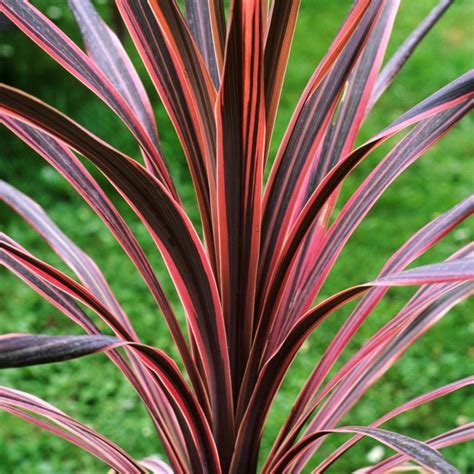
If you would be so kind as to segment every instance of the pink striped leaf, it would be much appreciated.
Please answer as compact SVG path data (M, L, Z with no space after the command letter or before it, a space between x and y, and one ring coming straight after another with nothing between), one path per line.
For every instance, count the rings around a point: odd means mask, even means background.
M329 397L323 406L317 413L305 431L304 436L309 435L323 429L335 426L339 421L370 387L378 379L395 363L412 344L455 305L472 294L474 289L473 283L466 283L455 287L421 311L414 312L414 317L409 318L401 329L389 335L381 346L369 353L366 358L359 362L343 381ZM318 447L320 443L315 443L307 449L306 453L301 453L297 466L301 468L309 459L313 451ZM327 393L326 389L317 399L322 399L323 393Z
M438 4L432 9L429 13L406 39L389 60L382 70L378 77L368 105L367 111L370 110L384 92L389 86L411 56L422 40L435 25L446 11L454 2L454 0L439 0Z
M133 338L122 323L109 308L88 289L77 282L67 275L37 258L31 254L25 251L18 245L11 240L8 236L4 237L0 233L0 251L3 259L13 260L47 282L84 304L98 314L103 320L114 332L119 337L125 340L133 340Z
M190 454L192 471L211 469L220 472L219 460L210 429L203 413L180 373L178 368L171 358L158 349L140 344L123 342L116 338L96 335L92 336L45 336L12 334L0 338L0 368L25 366L62 361L100 351L109 350L125 344L131 348L142 362L154 373L158 376L160 384L164 386L168 392L169 400L175 407L175 412L178 416L183 431L188 431L187 442L187 448L191 450Z
M453 262L449 261L438 264L427 265L403 272L397 273L369 283L349 288L324 301L301 317L293 326L285 339L261 369L256 380L243 380L252 388L251 395L248 401L243 398L239 399L238 413L242 419L238 433L233 467L239 472L253 469L255 463L264 422L275 394L289 366L302 344L313 331L318 327L320 323L336 309L358 296L377 286L397 286L407 284L418 285L449 281L454 278L458 281L465 281L474 278L474 259L460 259ZM250 454L241 457L241 452Z
M11 207L36 229L52 248L74 272L82 283L88 288L117 316L132 335L136 338L132 327L126 315L113 294L105 278L94 261L69 239L47 215L40 206L27 196L5 182L0 180L0 199Z
M149 3L136 0L118 0L117 5L143 60L180 139L186 156L194 184L201 215L204 233L209 252L213 252L211 199L215 190L215 123L213 112L216 94L213 84L198 50L175 1Z
M378 287L370 290L347 319L330 343L302 389L296 400L289 416L281 430L268 457L268 463L275 457L277 452L292 443L303 423L307 420L306 416L301 417L303 410L317 391L333 365L347 345L349 341L376 305L387 292L388 287ZM378 276L381 277L390 273L402 271L408 264L428 250L457 225L474 213L474 197L471 196L422 228L400 248L386 264ZM306 408L306 414L312 412ZM292 435L288 436L291 430Z
M18 0L3 0L0 4L0 10L35 42L75 77L82 82L107 104L124 122L130 129L145 152L147 157L147 166L165 185L177 198L173 185L164 161L148 132L130 106L107 77L83 51L74 43L45 16L29 2Z
M253 328L254 299L256 283L260 234L261 206L265 140L265 101L263 85L263 22L261 0L250 0L246 3L234 2L229 21L229 29L222 81L216 108L217 134L218 245L219 275L223 311L226 316L226 325L232 373L236 398L250 348Z
M0 255L0 263L16 275L69 318L90 334L97 334L101 333L89 317L76 303L74 299L37 275L20 261L1 250ZM12 239L0 232L0 242L5 242L13 247L17 247L22 252L27 254L27 251Z
M470 294L469 282L466 287L458 289L459 283L450 283L448 284L423 285L415 294L399 313L386 324L374 335L367 341L364 345L337 373L317 396L312 400L310 406L306 409L309 414L317 405L346 375L350 374L363 359L371 355L375 358L380 351L392 340L394 335L398 334L403 329L423 312L430 314L427 310L428 306L433 304L436 310L436 300L440 298L450 298L449 292L454 291L455 293L460 291L462 297ZM455 252L447 261L454 261L468 257L473 255L474 244L470 244ZM367 310L363 300L358 307L363 310Z
M265 41L264 54L264 70L265 92L266 118L266 132L265 139L267 153L275 122L284 79L287 66L301 0L274 0L271 4Z
M474 423L471 422L439 435L425 442L437 450L446 447L465 442L470 441L474 439ZM375 466L370 467L367 471L364 472L376 474L382 474L388 472L392 469L397 467L407 459L406 455L398 454L381 462Z
M328 128L316 157L313 161L306 183L301 189L293 212L292 222L293 224L312 193L339 159L352 150L357 132L360 127L370 94L385 51L399 4L399 0L391 0L384 7L368 39L363 52L350 76L333 123ZM327 226L326 222L329 218L337 198L337 191L326 204L317 221L313 225L297 257L287 288L275 318L275 325L279 326L278 333L284 335L296 317L303 312L304 302L314 299L311 283L307 281L312 273L311 269L317 264L319 249Z
M459 104L468 107L472 107L471 99L474 95L474 71L470 71L422 102L406 113L383 131L354 151L337 164L325 178L312 195L293 227L279 258L275 260L273 276L268 279L265 301L260 319L260 326L255 337L255 351L261 351L262 343L265 339L272 324L275 311L278 307L283 294L283 290L286 283L296 256L321 209L349 172L355 166L374 148L401 129Z
M200 241L188 217L159 181L155 179L140 165L98 139L65 116L32 97L10 87L0 86L0 102L7 113L41 128L69 145L92 161L110 180L146 225L162 254L181 298L202 359L212 405L217 414L216 427L226 423L218 415L230 413L231 397L230 369L226 345L225 328L217 288L212 271ZM220 358L214 355L219 350Z
M474 384L474 376L470 376L431 391L415 398L392 410L369 425L371 427L377 427L397 416L408 411L454 392L463 388ZM356 435L341 446L324 460L317 468L317 472L322 472L326 469L349 449L361 439L361 436Z
M219 86L221 72L223 60L223 52L225 23L223 3L221 0L212 0L204 2L193 0L185 0L185 4L187 20L189 27L198 48L206 64L210 75L216 88Z
M162 392L161 388L148 379L144 373L145 369L136 363L134 359L134 354L129 354L134 365L135 373L130 369L120 354L115 351L110 351L106 354L120 369L146 404L162 440L167 453L175 466L186 465L186 461L178 459L186 451L179 431L179 427L168 401ZM1 263L2 263L68 317L84 329L89 334L100 336L100 332L92 321L79 307L74 301L72 297L77 297L76 293L67 293L59 289L42 276L34 269L30 269L27 262L5 251L0 251ZM33 256L11 239L0 233L0 241L15 247L23 254ZM181 453L175 451L181 446Z
M0 409L5 411L36 425L74 444L95 456L114 469L120 472L127 472L135 474L143 474L147 472L140 464L114 443L85 425L75 420L48 403L30 394L6 387L0 387ZM37 416L47 420L38 419Z
M191 452L191 465L194 469L198 458L202 468L210 462L219 464L211 434L203 413L194 399L178 369L172 360L161 351L140 344L130 343L133 349L146 366L160 377L159 382L163 384L169 392L169 402L175 405L175 413L182 416L181 426L185 428L189 433L186 446ZM124 344L119 339L101 335L87 336L45 336L13 334L3 336L0 340L0 368L17 367L62 361L83 356L96 352L115 348ZM199 447L193 444L199 442Z
M101 18L90 0L68 0L68 4L78 23L88 54L127 102L135 113L154 143L155 147L159 148L158 137L155 120L152 107L143 85L128 55L116 35Z
M458 283L427 285L421 287L399 313L386 324L364 344L362 348L337 372L326 385L322 391L317 394L306 409L307 414L311 413L314 409L340 381L353 372L359 363L368 357L376 358L378 353L398 334L423 312L430 315L430 311L426 311L428 306L432 304L434 309L439 308L435 303L438 298L450 298L449 292L456 292L460 291L461 299L465 296L470 295L470 285L468 282L466 287L458 288ZM472 244L463 248L451 256L449 260L454 260L468 255L472 255L474 245ZM441 305L441 310L445 307L449 307L449 305ZM359 368L364 368L362 363ZM424 319L429 321L429 317ZM457 301L455 297L453 301ZM444 314L442 310L440 314Z
M351 38L344 47L328 73L312 94L309 95L302 106L297 119L291 129L288 139L284 140L275 160L266 186L263 207L261 257L259 267L259 276L261 283L258 293L259 296L264 294L264 287L268 280L265 276L272 273L274 256L279 254L284 242L294 209L294 203L298 196L315 154L324 136L324 132L329 124L350 73L361 52L375 18L381 9L381 2L371 2L371 4Z
M62 143L38 129L7 115L0 113L0 120L51 164L74 188L85 200L103 221L128 255L142 276L164 316L179 351L197 394L205 407L208 403L204 387L193 361L187 342L165 293L140 245L120 214L92 176L70 150Z
M420 123L394 147L390 153L382 160L352 195L325 236L314 259L314 266L307 274L307 279L303 281L293 296L295 302L290 311L290 320L309 308L338 256L346 243L364 217L391 183L409 166L415 162L426 150L440 139L448 130L462 119L471 110L472 106L469 102L454 107Z
M328 430L321 430L300 440L285 456L281 458L276 467L274 472L283 472L308 445L320 438L332 433L355 433L364 436L368 436L382 443L403 454L425 467L440 472L448 474L459 474L459 471L450 464L438 451L427 444L404 435L377 428L354 426L345 427Z

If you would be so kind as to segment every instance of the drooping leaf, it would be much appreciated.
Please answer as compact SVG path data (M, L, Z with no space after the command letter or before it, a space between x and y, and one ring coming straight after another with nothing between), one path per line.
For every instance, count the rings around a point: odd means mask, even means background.
M226 423L221 418L227 419L232 400L229 363L227 349L224 322L215 279L201 243L188 217L159 181L155 179L140 165L100 140L68 118L34 98L10 87L0 86L0 104L4 107L5 112L44 130L66 143L92 161L109 179L146 225L163 256L185 308L189 323L199 349L199 356L202 361L212 406L216 409L216 427ZM221 356L214 356L217 350Z
M0 387L0 409L36 425L82 448L113 468L120 472L127 472L135 474L145 474L145 470L129 455L114 443L95 431L67 415L48 403L30 394L6 387ZM37 416L47 419L47 421L37 418Z
M426 444L436 449L440 449L446 447L465 442L470 441L474 439L474 423L468 423L447 432L434 437L427 441ZM407 459L407 455L399 454L393 456L370 468L368 472L374 474L382 474L390 469L394 468Z
M400 434L376 428L363 427L357 426L349 426L330 430L322 430L299 441L278 463L274 472L283 472L286 467L290 464L307 445L319 438L332 433L355 433L371 437L384 444L406 455L420 464L430 469L448 474L459 474L458 470L450 464L447 461L439 452L427 444Z
M128 255L142 276L164 316L192 382L199 397L205 406L206 394L185 339L173 310L161 285L156 276L146 255L119 212L89 172L68 148L60 142L39 129L0 112L0 120L53 166L73 187L84 199L102 220Z
M434 390L415 398L392 410L382 417L378 419L369 425L371 427L377 427L388 421L394 417L427 403L468 386L474 384L474 376L470 376ZM317 470L322 472L326 469L341 456L351 447L361 439L361 436L356 435L341 446L324 460L317 468ZM431 445L433 443L426 442ZM433 447L438 448L438 446L434 446Z
M257 379L250 379L244 380L247 398L243 396L239 399L238 416L241 422L236 444L232 467L237 472L254 468L264 422L276 392L281 383L288 368L302 344L318 325L336 309L375 286L397 286L405 283L417 285L448 281L452 280L457 273L456 281L465 281L473 278L474 266L474 259L460 259L436 264L428 265L404 272L397 273L369 283L349 288L327 299L298 319L280 345L259 371ZM248 453L244 457L241 453Z
M304 409L317 391L327 374L354 334L376 305L388 291L388 287L380 287L372 289L365 295L329 344L323 355L307 380L296 400L289 416L279 434L267 459L267 463L271 463L280 450L284 450L291 444L302 425L307 418L302 415ZM379 277L394 272L401 271L412 261L428 250L457 225L474 213L474 197L470 197L434 220L422 228L397 251L380 272ZM306 409L307 414L312 411ZM291 430L292 435L288 436Z
M9 334L0 336L0 368L20 367L64 361L103 351L120 340L116 338L100 335L78 336L52 336L34 335Z

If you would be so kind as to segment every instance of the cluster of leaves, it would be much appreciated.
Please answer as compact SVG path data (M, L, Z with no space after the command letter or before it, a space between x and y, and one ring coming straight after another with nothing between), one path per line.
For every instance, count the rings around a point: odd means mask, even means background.
M140 461L97 432L35 396L0 386L0 408L39 426L83 448L120 472L254 472L257 468L260 442L267 414L290 365L303 343L334 310L363 295L328 347L304 385L262 468L263 472L300 472L329 433L349 433L355 435L320 463L317 472L323 472L362 437L368 435L398 452L369 471L382 473L410 459L438 472L457 472L436 449L473 438L474 427L471 422L424 442L378 428L396 415L474 383L471 376L412 399L366 427L339 425L344 416L411 344L473 290L474 264L473 245L464 246L444 262L406 270L407 266L473 213L474 200L471 196L423 227L390 258L374 281L348 288L313 306L313 302L349 238L387 187L473 108L474 72L468 72L419 103L356 149L355 140L363 121L420 41L452 1L441 0L383 68L380 69L400 0L360 0L354 3L327 52L307 83L265 181L264 174L300 0L232 0L227 13L222 0L186 0L184 15L175 0L116 0L117 6L181 141L194 185L202 226L202 240L187 216L163 155L151 106L143 86L120 41L99 16L89 0L68 0L86 44L86 54L32 4L23 0L0 0L0 11L111 108L132 132L143 155L144 167L47 104L7 85L0 85L0 121L63 175L107 226L141 274L167 324L186 373L161 349L143 344L96 264L53 223L36 203L6 182L0 182L0 198L30 224L77 276L77 281L41 260L8 236L0 233L0 262L88 333L83 336L7 334L0 337L0 367L16 367L61 361L103 351L123 373L145 404L170 463L154 457ZM76 154L92 162L109 180L146 226L166 265L186 314L186 328L182 327L145 253L115 206ZM334 375L328 376L355 333L391 286L421 286L404 307L357 351ZM339 190L348 174L378 146L411 126L338 211L334 212ZM114 335L105 335L81 305L97 313Z

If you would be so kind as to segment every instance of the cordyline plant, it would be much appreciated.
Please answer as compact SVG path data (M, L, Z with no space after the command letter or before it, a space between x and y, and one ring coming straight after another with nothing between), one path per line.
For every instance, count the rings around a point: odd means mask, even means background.
M202 241L185 212L162 152L149 98L120 41L97 14L90 0L68 0L86 43L85 53L27 0L0 0L0 11L37 44L107 104L129 128L142 152L144 165L123 154L63 114L30 95L4 84L0 88L0 120L66 178L108 227L141 274L162 313L180 355L185 372L162 350L142 343L95 262L66 237L34 201L3 181L0 186L0 197L29 223L76 274L77 281L36 257L3 233L0 242L2 263L88 333L83 336L7 334L0 337L0 367L15 367L61 361L101 351L122 371L144 403L166 452L168 463L155 456L140 461L102 435L35 396L0 386L0 408L78 445L121 473L166 472L253 473L260 465L263 472L300 472L330 433L348 433L353 436L320 463L315 472L323 472L362 437L369 436L398 452L369 470L383 473L410 460L437 472L457 472L436 449L474 438L472 422L423 442L378 427L397 415L473 383L474 376L459 380L410 400L367 426L343 426L340 421L365 393L424 332L473 291L474 261L472 244L460 249L445 261L407 270L407 266L473 213L474 197L466 199L419 230L390 258L374 281L348 288L313 306L324 281L354 230L391 182L467 114L473 105L474 73L469 71L416 105L361 146L354 146L362 122L426 33L452 2L442 0L382 69L380 69L400 0L360 0L354 3L328 51L307 83L274 159L268 181L263 177L300 0L232 0L226 13L223 0L186 0L184 14L175 0L116 0L117 6L179 137L193 181L202 225ZM326 318L345 303L363 296L331 341L300 392L266 459L258 459L263 428L273 400L299 348ZM75 154L92 162L109 180L146 226L165 262L186 314L186 327L180 324L143 250L121 215ZM327 376L355 333L391 286L421 286L405 306L363 345L334 375ZM410 127L337 213L335 207L339 189L351 170L387 139ZM77 302L84 304L106 323L114 335L104 335Z

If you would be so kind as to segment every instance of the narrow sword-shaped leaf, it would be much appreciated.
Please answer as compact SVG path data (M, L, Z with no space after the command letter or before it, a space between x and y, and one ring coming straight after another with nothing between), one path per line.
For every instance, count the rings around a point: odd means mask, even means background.
M16 259L5 252L0 251L0 262L11 271L41 295L45 299L58 309L64 314L90 334L98 334L100 332L96 326L88 316L76 303L71 297L46 281L37 275L26 266ZM14 240L0 232L0 242L5 242L12 246L18 247L22 252L27 253L26 249L17 244Z
M430 439L425 443L434 448L438 449L473 440L474 438L474 423L468 423L449 431ZM385 460L375 466L370 467L366 472L376 474L382 474L394 468L407 459L406 455L399 454Z
M102 220L130 258L142 276L163 314L183 361L198 396L204 406L208 405L207 396L184 336L171 306L144 252L135 237L118 211L89 172L68 148L57 140L38 129L0 112L0 120L24 141L45 159L70 183Z
M119 339L102 336L46 336L12 335L5 338L5 342L0 338L0 361L1 367L8 367L28 365L34 365L39 363L54 362L91 353L98 350L109 350L124 344ZM161 351L150 347L135 343L125 343L133 349L148 368L157 374L173 399L185 416L188 428L192 433L193 441L200 444L194 455L200 457L202 470L210 466L218 469L219 464L209 428L203 414L188 388L177 367L172 360Z
M377 79L375 86L370 99L368 110L370 110L384 92L389 86L398 73L403 67L413 53L416 48L426 35L442 16L446 11L454 2L454 0L440 0L437 4L409 36L397 50L384 67Z
M264 66L266 117L266 133L265 137L266 147L265 157L267 155L268 149L274 126L284 79L289 57L291 45L295 29L299 9L301 0L277 0L272 2L269 17L264 50Z
M307 200L328 172L341 157L346 155L352 150L375 79L383 58L388 40L399 5L399 0L389 0L379 15L362 54L348 79L347 85L337 111L335 121L328 129L316 157L313 161L307 181L300 191L298 201L295 206L292 224L297 218ZM325 205L321 215L310 231L294 265L293 275L289 280L292 284L287 286L286 295L282 300L275 318L277 332L284 335L296 317L307 309L301 301L308 301L314 293L311 286L307 281L313 267L317 264L320 245L327 226L327 222L337 199L337 191ZM302 295L308 295L305 299Z
M295 258L315 219L332 193L338 186L353 167L357 165L370 151L397 132L410 125L463 102L472 107L471 97L474 96L474 71L470 71L428 98L410 110L373 138L352 152L335 166L313 193L292 229L280 256L276 261L273 276L268 279L265 301L260 319L260 326L255 337L255 352L260 352L272 323L274 312L278 308L283 289L288 279Z
M146 225L163 256L181 298L199 350L205 373L212 406L215 414L214 427L218 430L225 422L220 418L228 413L232 404L232 399L229 363L224 322L217 288L211 268L199 239L188 217L159 181L154 178L140 165L98 139L68 118L37 100L12 88L0 85L0 103L8 113L33 124L60 139L92 161L109 179ZM220 357L215 356L217 350Z
M289 415L276 440L268 457L267 464L272 463L280 449L285 450L293 441L306 418L301 416L303 409L317 390L333 365L351 338L375 306L387 292L388 288L380 287L369 290L342 326L328 346L321 359L315 367L297 398ZM377 277L381 277L390 273L402 271L407 265L431 248L440 239L457 225L474 213L474 197L471 196L422 228L399 249L387 263ZM288 436L291 430L293 435Z
M371 427L377 427L395 417L410 410L456 391L470 385L474 384L474 376L470 376L431 391L415 398L392 410L369 425ZM317 472L323 472L334 462L341 456L351 447L362 438L358 434L342 445L330 455L316 468Z
M420 288L394 319L393 318L365 343L361 349L334 375L321 392L311 401L311 406L307 408L312 411L339 382L355 368L358 363L366 357L376 353L380 347L384 347L400 329L401 327L406 326L406 322L411 320L419 315L421 311L425 311L427 304L430 304L438 298L443 297L453 290L456 291L459 284L450 284L426 285ZM474 244L469 244L453 254L447 261L451 261L473 255ZM465 295L469 295L469 288L460 288L461 296ZM360 305L363 309L364 304Z
M159 148L158 138L153 110L143 85L132 63L120 41L115 34L100 17L90 0L68 0L68 4L76 19L81 31L88 53L95 63L113 84L128 103L144 126L155 146Z
M399 0L389 0L384 7L376 21L362 53L348 79L347 84L332 126L327 130L320 152L315 160L307 186L303 189L304 197L302 201L303 205L328 172L340 159L348 154L353 148L357 134L364 118L364 113L367 108L367 104L383 59L393 26L400 2ZM301 206L296 210L301 212Z
M148 368L158 375L160 382L164 384L171 398L175 401L176 407L183 415L191 434L193 442L197 443L194 455L200 459L201 464L199 472L207 472L207 469L215 469L220 472L216 448L203 413L186 384L173 360L160 350L140 344L124 342L118 339L105 336L43 336L21 335L13 334L0 339L0 368L20 366L59 361L104 350L109 350L125 344L133 350Z
M420 311L414 311L400 329L393 331L377 349L369 352L365 360L361 361L347 376L343 381L329 397L323 406L317 413L305 431L304 435L308 435L319 430L333 427L361 397L365 391L388 370L395 361L399 359L410 346L439 319L445 315L453 306L473 293L474 286L468 282L453 288L443 296ZM313 451L317 448L318 444L313 444L305 453L301 453L297 466L300 469L309 459ZM324 390L318 398L320 399L328 390ZM353 360L360 360L359 356ZM399 316L405 316L402 312Z
M269 339L269 333L273 326L275 312L278 308L284 293L285 286L292 271L292 266L305 237L311 229L315 219L330 196L351 169L375 147L403 128L463 102L471 105L474 92L474 72L470 71L417 105L373 138L351 153L335 166L318 187L306 205L302 213L294 225L279 258L275 260L275 271L268 284L269 289L264 299L264 304L247 367L239 399L239 417L247 405L252 390L256 382L259 363Z
M174 0L167 2L144 2L137 0L117 0L117 5L138 50L180 139L186 156L196 192L208 252L213 262L212 213L211 206L215 190L215 123L213 113L216 93L199 52Z
M6 387L0 387L0 409L5 411L36 425L76 445L92 454L116 470L136 474L143 474L147 471L124 451L112 442L97 432L75 420L48 403L30 394ZM32 413L45 418L53 424L42 421L27 413Z
M147 155L147 166L164 184L176 199L177 195L163 159L146 130L127 102L120 94L114 86L88 56L46 17L29 2L18 0L3 0L0 4L0 11L4 14L29 36L43 49L61 65L83 83L104 101L124 122L130 129Z
M6 202L16 209L48 242L58 254L73 270L85 286L111 310L122 323L134 340L138 341L136 334L115 298L102 274L94 262L67 238L36 203L10 186L0 181L0 198L4 198ZM154 411L154 405L158 405L162 412L164 407L162 396L150 385L142 368L137 367L132 354L132 358L137 374L136 378L124 365L122 361L118 361L118 365L141 395L145 398L150 406L150 410ZM195 367L189 359L188 364L191 369L190 373L196 376L192 371ZM168 420L166 425L170 430L174 424ZM168 413L168 417L173 418L172 413ZM197 385L198 390L202 389L201 385ZM163 432L162 425L158 429ZM171 447L167 446L168 453ZM199 392L202 398L203 393ZM153 414L156 416L156 409ZM15 262L17 266L19 262Z
M206 64L210 75L216 88L219 86L220 76L220 71L222 64L222 51L219 44L223 39L213 37L213 30L216 31L212 24L215 19L212 11L218 12L222 10L222 4L221 0L198 1L194 0L185 0L185 4L187 20L195 41Z
M353 426L344 427L328 430L322 430L304 438L295 445L278 463L273 472L278 473L284 472L285 468L294 460L307 445L322 437L332 433L355 433L371 437L399 452L403 453L423 466L436 471L448 474L459 474L459 471L446 460L438 451L427 444L409 437L389 431L376 428Z
M180 445L182 436L180 434L174 414L170 410L169 403L165 400L160 388L154 387L143 373L143 369L134 363L135 373L131 370L118 352L110 351L106 354L121 370L144 401L161 438L165 449L174 466L187 466L186 461L179 458L185 453L184 444ZM0 251L1 262L47 300L72 320L82 327L88 334L100 336L100 332L89 317L81 310L68 293L62 291L51 284L34 270L30 270L27 264L4 251ZM0 233L0 241L16 247L24 254L29 254L24 249L11 239Z
M237 396L251 344L253 328L254 304L260 236L262 182L263 178L265 135L265 105L263 83L263 24L261 0L250 0L246 3L234 2L229 21L229 29L223 75L216 108L217 138L218 243L219 279L223 309L225 315L235 400Z
M349 199L324 237L314 258L315 263L313 268L307 273L306 279L295 291L293 308L289 311L291 320L310 306L333 266L336 259L346 243L364 217L391 183L409 166L415 162L430 147L440 139L472 109L472 103L468 102L455 106L428 119L419 124L395 146L392 150L374 169Z
M16 367L20 367L64 361L80 357L102 351L106 349L110 349L111 345L120 342L118 338L101 335L75 336L54 336L11 334L0 335L0 369Z
M285 339L261 369L257 379L253 384L251 396L248 402L238 406L239 412L243 413L233 459L232 472L247 472L252 470L255 465L264 422L275 394L289 366L302 344L320 323L336 309L375 286L394 286L403 285L405 281L414 284L424 284L449 281L457 274L457 281L464 281L473 277L474 271L474 260L467 262L463 259L454 262L445 262L441 264L434 264L395 274L380 281L376 280L367 284L349 288L324 301L301 317L294 325Z
M74 272L85 286L87 287L115 313L136 340L136 335L126 315L116 299L102 273L93 260L71 241L47 215L41 207L30 198L5 182L0 180L0 200L4 201L30 223Z
M258 291L259 298L258 307L262 307L268 275L272 273L275 255L278 255L284 243L293 213L294 206L314 156L324 136L325 131L335 110L350 72L362 50L361 47L365 42L375 18L381 9L382 2L377 1L372 3L347 44L324 79L304 103L287 141L284 140L273 165L265 190L263 207L261 255L259 267L259 278L261 282Z

